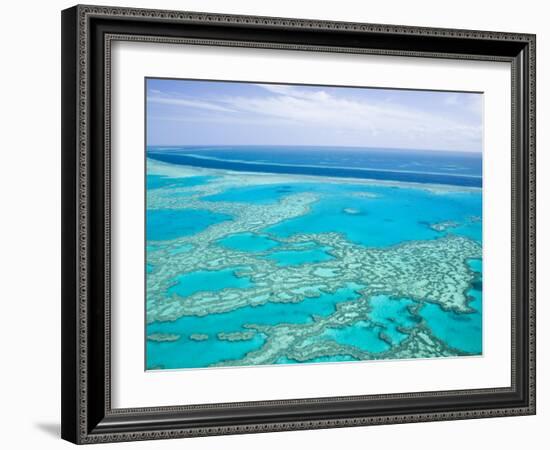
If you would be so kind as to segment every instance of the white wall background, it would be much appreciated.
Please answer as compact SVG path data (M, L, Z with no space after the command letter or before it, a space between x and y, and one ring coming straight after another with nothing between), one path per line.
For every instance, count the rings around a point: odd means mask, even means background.
M0 442L3 448L67 448L71 445L59 439L60 362L60 10L73 5L72 1L53 0L46 2L33 1L10 2L2 7L0 93L1 128L0 193L1 197L0 302ZM545 251L550 249L548 232L550 216L543 192L550 190L550 180L543 173L550 165L548 150L550 143L546 124L550 119L550 88L545 80L550 79L550 35L544 1L495 1L463 0L459 2L390 0L384 2L280 0L275 1L233 0L112 0L105 3L112 5L323 19L536 33L538 38L538 194L538 272L539 278L538 301L539 330L538 335L538 415L534 417L491 419L450 422L205 438L188 440L117 444L119 448L174 448L205 449L216 448L237 449L314 447L318 449L348 447L431 449L497 448L502 449L524 446L543 448L550 416L550 391L547 384L550 358L546 344L550 336L550 327L544 325L550 309L545 302L549 292L547 277L550 267Z

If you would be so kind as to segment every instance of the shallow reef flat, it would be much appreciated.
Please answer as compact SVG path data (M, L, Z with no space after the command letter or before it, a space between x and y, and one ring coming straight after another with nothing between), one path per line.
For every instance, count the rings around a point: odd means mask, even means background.
M467 291L474 277L465 260L482 257L480 244L463 237L450 236L430 241L411 242L386 249L368 249L348 242L338 233L317 235L296 235L280 245L296 242L316 241L321 246L330 248L331 260L317 263L294 266L279 266L274 261L246 253L217 248L201 249L198 245L193 251L177 256L179 262L169 261L148 276L148 321L174 320L183 315L202 315L226 312L249 305L257 305L267 302L298 302L309 296L317 296L322 292L334 292L345 284L352 282L367 286L360 292L365 296L385 294L438 303L444 308L460 312L469 312ZM253 284L245 289L228 288L217 291L203 291L184 297L174 294L167 300L166 293L176 280L179 273L201 270L219 271L237 266L245 267L235 272L235 276L248 276ZM151 258L149 262L161 264L156 258ZM311 287L309 292L303 287Z
M312 331L303 329L298 333L294 330L282 327L278 332L282 335L274 334L263 347L256 351L248 353L244 359L223 361L215 365L223 366L270 365L275 364L282 358L286 359L288 363L294 363L312 362L316 359L337 356L347 356L356 361L365 360L408 359L466 356L467 353L449 347L442 341L434 336L429 329L423 326L419 326L409 330L406 338L400 343L383 352L370 352L362 350L356 346L341 344L333 340L312 339L308 334ZM283 339L282 334L287 334Z
M236 341L248 340L252 339L255 335L256 333L252 330L250 331L237 332L227 333L218 333L217 338L221 340Z
M285 194L271 204L240 201L210 201L205 199L238 186L257 186L295 182L304 183L305 176L296 176L234 173L177 166L156 162L148 163L148 173L174 178L208 176L208 182L184 186L172 185L147 190L147 211L205 211L231 218L211 225L195 233L164 240L148 240L146 317L148 324L172 323L183 317L202 317L219 315L268 304L299 304L307 299L316 299L351 286L356 295L335 305L335 309L323 315L311 314L306 321L295 323L291 321L274 324L242 323L239 328L220 330L213 335L206 335L199 329L187 331L195 345L216 341L224 341L232 345L261 336L260 347L228 360L222 353L213 365L245 365L342 360L402 359L467 355L434 335L419 313L424 304L436 304L444 311L467 315L472 312L469 291L478 277L467 262L482 257L482 247L479 241L452 232L460 224L442 219L430 225L440 234L434 239L408 241L385 247L368 247L348 240L343 230L319 233L296 232L284 237L266 231L275 225L308 214L324 194L316 191ZM399 324L399 317L382 321L373 311L376 296L386 296L390 299L408 299L406 313L415 319ZM379 342L379 348L374 352L338 339L334 330L367 329ZM329 256L310 260L303 259L297 264L281 264L281 258L299 251L321 251ZM369 189L373 185L361 179L362 189L349 193L366 201L375 201L380 194ZM203 288L184 291L186 295L178 295L178 282L194 278L203 280ZM162 333L151 333L147 338L155 344L174 345L184 341L163 337ZM444 195L464 191L453 188L428 186L430 194ZM211 280L221 280L225 276L246 279L246 283L207 283L211 274ZM247 239L254 243L249 249L246 245ZM154 366L170 366L156 362ZM174 332L165 336L180 336ZM396 188L406 190L407 185Z
M173 342L179 339L180 339L180 335L174 334L172 334L152 333L147 336L147 339L151 341L160 342Z

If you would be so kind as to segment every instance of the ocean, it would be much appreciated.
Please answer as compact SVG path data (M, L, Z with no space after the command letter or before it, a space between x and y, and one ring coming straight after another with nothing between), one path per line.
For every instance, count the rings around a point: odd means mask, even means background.
M149 158L170 163L215 169L322 176L439 184L481 187L482 177L482 162L481 155L477 153L467 153L418 150L376 149L321 147L280 147L264 146L260 147L248 146L229 147L148 147Z
M358 362L371 360L477 356L482 354L482 159L480 154L436 151L321 147L205 147L151 147L147 148L146 293L146 367L151 370L305 363Z

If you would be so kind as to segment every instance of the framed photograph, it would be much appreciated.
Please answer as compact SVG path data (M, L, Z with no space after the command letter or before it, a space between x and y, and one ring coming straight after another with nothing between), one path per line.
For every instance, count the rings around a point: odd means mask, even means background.
M535 35L90 6L76 6L62 12L62 258L62 437L76 444L535 414Z

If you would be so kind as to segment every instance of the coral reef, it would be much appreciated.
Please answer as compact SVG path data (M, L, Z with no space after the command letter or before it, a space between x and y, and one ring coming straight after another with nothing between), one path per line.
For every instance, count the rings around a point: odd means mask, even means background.
M207 201L205 197L215 195L237 185L275 184L289 181L290 176L220 173L207 183L189 187L169 187L147 190L147 206L148 210L163 209L204 210L231 216L231 220L216 223L195 234L169 240L148 242L147 261L155 270L147 274L147 323L169 322L185 316L205 317L269 303L299 303L309 298L314 299L325 293L333 293L350 284L354 286L359 298L338 303L335 312L325 316L314 315L307 323L283 323L275 325L243 324L243 330L227 330L212 338L220 341L235 342L251 340L257 333L265 337L261 347L236 360L220 361L218 365L241 365L274 364L282 360L304 362L326 357L342 356L356 360L437 357L466 354L437 338L418 316L418 309L426 302L438 304L442 309L462 314L470 312L468 291L477 277L467 263L468 259L481 258L482 248L479 242L464 236L448 234L432 240L410 241L384 248L369 248L349 241L343 233L297 233L285 238L267 233L266 229L283 221L305 215L320 197L314 193L292 193L268 204L239 202ZM405 337L396 344L382 328L378 336L387 350L371 352L326 337L327 330L349 327L362 322L379 327L371 317L371 299L378 295L411 299L416 305L407 307L408 312L418 318L418 325L398 329ZM218 289L211 285L183 298L169 289L176 285L179 274L200 271L220 271L236 267L235 276L248 278L251 282L248 287ZM294 265L279 265L267 256L277 252L316 247L326 249L332 258L324 261ZM255 252L232 249L219 244L220 240L242 233L266 237L277 244ZM196 176L202 174L200 169L184 168L179 172L172 167L156 162L151 167L168 176ZM147 339L158 343L179 340L179 335L150 334ZM429 225L434 231L443 232L459 225L453 221L443 221ZM209 340L209 335L194 332L189 338L195 341ZM378 196L366 190L353 195L374 198ZM444 188L425 188L443 196ZM355 215L360 210L347 208L344 213Z

